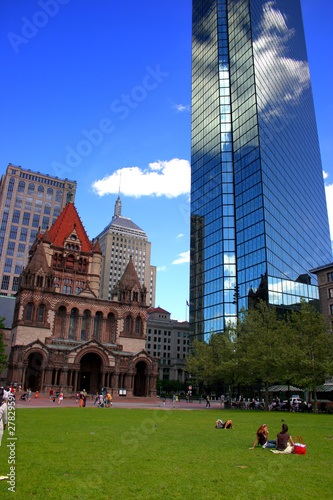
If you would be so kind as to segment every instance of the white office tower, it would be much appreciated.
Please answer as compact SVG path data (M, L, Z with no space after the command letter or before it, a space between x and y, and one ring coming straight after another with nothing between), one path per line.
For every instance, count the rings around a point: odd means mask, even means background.
M145 232L130 219L121 215L121 201L119 195L115 204L114 216L111 221L97 237L99 241L103 255L99 296L104 299L111 299L111 291L119 281L129 261L131 255L140 283L145 285L147 289L147 306L155 307L156 271L156 267L150 265L151 245Z

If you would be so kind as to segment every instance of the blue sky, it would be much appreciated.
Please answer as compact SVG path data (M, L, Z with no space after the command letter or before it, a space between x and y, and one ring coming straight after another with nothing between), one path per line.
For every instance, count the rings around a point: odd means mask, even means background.
M0 5L1 116L0 153L0 173L4 172L9 162L27 169L76 180L78 184L75 204L90 238L96 236L112 218L116 197L120 186L123 214L145 230L152 245L151 263L158 267L156 304L171 312L173 319L186 320L186 303L189 293L189 219L190 139L191 41L191 0L156 0L117 2L78 0L3 1ZM333 2L325 0L302 0L303 16L327 193L331 226L333 230L332 101L331 97L333 36L331 26L333 15Z

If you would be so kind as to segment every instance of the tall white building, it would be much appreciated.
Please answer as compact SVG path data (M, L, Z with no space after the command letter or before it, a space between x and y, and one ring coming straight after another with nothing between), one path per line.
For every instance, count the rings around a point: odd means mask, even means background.
M99 297L105 299L111 299L111 291L119 281L128 263L131 255L140 283L145 285L147 290L148 306L155 307L156 273L156 267L150 265L151 245L145 232L130 219L121 215L121 201L119 195L115 204L114 216L111 221L97 237L102 251L103 257L101 269L101 275Z

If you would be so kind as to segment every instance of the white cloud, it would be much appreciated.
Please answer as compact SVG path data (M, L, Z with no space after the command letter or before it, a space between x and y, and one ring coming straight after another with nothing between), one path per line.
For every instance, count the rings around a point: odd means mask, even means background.
M92 186L95 193L101 196L108 194L118 194L120 185L122 194L133 197L150 196L165 196L168 198L174 198L184 194L190 194L191 176L191 172L190 163L186 160L175 158L169 161L157 161L149 164L148 168L144 169L137 167L128 167L119 169L112 174L94 182Z
M325 185L326 196L327 204L328 215L330 226L330 232L332 242L333 240L333 184L327 184L329 185Z
M157 267L157 271L160 272L166 271L166 266L160 266L162 267Z
M265 76L266 85L261 85L261 91L260 98L261 106L266 111L262 118L269 120L272 115L281 115L286 112L284 107L279 103L288 102L297 106L300 97L304 90L310 86L310 76L307 62L290 58L288 53L287 44L295 35L295 30L287 27L287 19L276 7L274 1L268 1L263 7L259 33L264 33L253 41L255 58L259 67L264 69L263 73ZM284 85L287 80L288 85Z
M171 263L173 264L178 264L189 263L190 261L190 251L188 251L186 252L180 253L178 259L177 259Z
M323 171L323 176L325 180L329 175L327 172Z
M183 238L184 236L185 235L181 233L177 235L176 238L177 239Z
M172 107L172 109L174 109L178 112L190 111L190 105L177 104L173 104Z

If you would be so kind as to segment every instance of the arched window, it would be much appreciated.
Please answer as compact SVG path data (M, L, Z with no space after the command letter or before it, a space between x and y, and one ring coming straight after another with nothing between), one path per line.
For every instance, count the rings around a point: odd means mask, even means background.
M48 200L52 200L53 196L53 190L52 188L48 188L47 191L46 199Z
M24 192L25 186L25 182L21 180L20 179L18 186L18 190L16 191L20 192Z
M139 317L137 317L135 323L135 333L137 334L141 333L141 318Z
M54 333L56 337L64 338L65 337L66 317L66 307L62 306L60 306L56 314L55 323L55 328Z
M37 197L42 198L43 198L44 191L44 187L40 185L39 187L38 185L37 193Z
M102 322L103 316L101 312L96 312L94 320L93 337L100 340L102 326Z
M37 276L36 279L36 286L39 287L43 287L43 276Z
M74 334L77 326L78 310L77 308L73 308L71 311L69 322L69 326L68 337L69 339L73 339L74 338Z
M28 191L27 194L29 195L33 195L34 193L35 185L33 183L29 183L28 187Z
M38 311L38 322L43 322L44 318L45 306L44 304L40 304Z
M8 186L8 191L11 192L13 191L14 187L15 180L14 178L10 178Z
M115 343L115 317L113 313L109 313L107 317L107 334L106 341L110 343Z
M32 321L33 315L33 303L28 303L26 307L26 320L28 321Z
M138 302L138 292L133 292L133 300L134 302Z
M89 310L85 310L83 314L82 320L81 333L81 340L88 340L89 328L91 314Z
M63 287L62 293L67 294L71 294L71 286L69 285L64 284Z
M67 258L66 263L66 269L72 270L73 268L74 270L74 257L73 255L69 255Z
M132 329L132 320L131 316L127 316L125 322L125 330L127 333L131 333Z
M55 200L58 202L61 202L62 201L62 197L63 193L61 190L57 190L56 192L56 196Z

